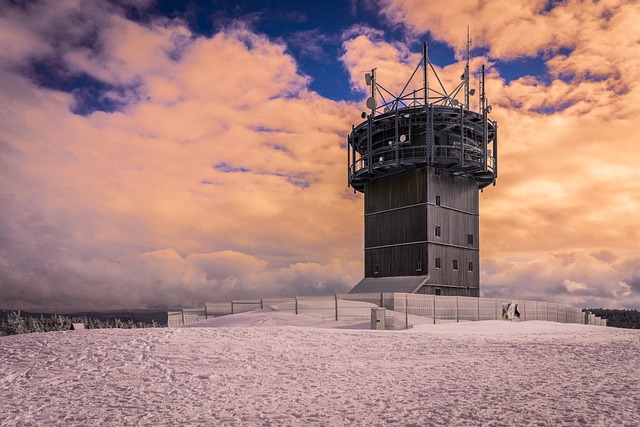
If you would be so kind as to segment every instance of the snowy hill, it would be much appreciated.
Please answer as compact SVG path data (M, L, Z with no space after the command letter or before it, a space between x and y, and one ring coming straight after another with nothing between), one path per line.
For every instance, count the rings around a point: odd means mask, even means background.
M374 331L358 329L367 325L323 320L315 317L278 312L259 311L213 319L179 328L69 331L0 337L0 425L305 425L530 425L640 425L640 331L547 322L521 322L492 321L422 326L403 331Z

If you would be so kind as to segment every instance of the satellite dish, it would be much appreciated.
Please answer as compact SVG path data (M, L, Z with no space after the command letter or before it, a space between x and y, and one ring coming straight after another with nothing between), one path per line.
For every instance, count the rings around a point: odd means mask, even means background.
M400 135L399 139L401 143L404 143L406 140L406 135L402 134L403 135Z
M473 96L475 93L475 89L470 89L469 94L469 95Z
M459 103L460 102L456 99L451 99L451 103L453 106L457 106Z
M365 76L365 81L367 86L370 86L372 82L372 75L370 73L366 73Z
M372 110L376 108L376 101L374 97L369 97L366 102L366 104L367 108L372 109Z

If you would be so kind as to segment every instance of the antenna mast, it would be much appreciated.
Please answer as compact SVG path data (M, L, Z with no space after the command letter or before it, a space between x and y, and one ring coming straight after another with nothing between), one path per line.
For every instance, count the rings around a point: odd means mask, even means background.
M467 47L466 56L465 79L465 105L467 109L470 109L469 91L470 91L469 87L470 79L470 65L469 67L470 60L471 40L469 30L469 26L467 26Z
M428 91L429 93L428 72L428 52L427 43L423 41L423 70L424 92L424 101L425 109L428 105L429 97Z

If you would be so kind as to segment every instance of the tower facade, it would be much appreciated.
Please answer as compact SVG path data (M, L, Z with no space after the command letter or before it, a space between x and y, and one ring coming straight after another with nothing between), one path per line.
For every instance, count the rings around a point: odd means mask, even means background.
M354 127L348 138L348 182L355 191L364 193L364 279L350 292L409 292L442 295L479 296L479 190L497 182L497 123L487 118L490 111L484 92L484 66L479 75L478 112L469 109L469 99L476 91L469 88L470 73L468 60L459 86L449 93L442 85L435 91L429 87L429 69L436 74L429 61L425 44L422 61L423 81L420 87L394 97L377 106L376 94L385 99L373 71L365 77L372 88L372 95L366 102L371 114L362 113L365 121Z

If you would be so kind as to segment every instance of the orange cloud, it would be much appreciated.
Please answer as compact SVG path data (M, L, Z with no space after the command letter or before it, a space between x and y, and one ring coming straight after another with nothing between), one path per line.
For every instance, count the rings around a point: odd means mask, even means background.
M0 27L0 40L10 40L21 49L5 50L0 58L0 261L0 294L4 303L15 307L58 306L92 307L195 304L232 298L346 291L362 277L362 197L346 189L345 137L365 106L327 100L308 89L310 78L300 73L286 46L237 24L208 37L194 35L179 21L162 20L143 25L128 20L114 7L45 2L3 17L14 24ZM461 50L464 40L459 31L470 21L475 45L488 48L488 58L473 58L473 70L483 62L489 65L487 88L494 116L500 123L500 166L498 184L481 194L482 289L485 295L550 300L580 305L640 306L640 261L636 255L639 232L634 219L639 207L636 131L640 126L639 59L633 50L639 6L632 3L585 4L570 1L544 13L544 2L524 2L505 7L504 2L452 3L445 9L425 2L386 2L384 9L386 18L425 31ZM398 92L421 56L403 44L386 42L381 31L360 26L344 33L342 60L349 72L352 86L366 93L363 74L377 66L379 82ZM27 60L55 54L67 73L82 73L114 88L104 95L121 106L116 111L74 115L77 99L71 94L42 88L16 70ZM551 82L527 76L507 83L499 71L500 60L547 51ZM437 69L448 88L459 81L462 62ZM76 42L91 28L101 48L90 50ZM78 25L58 34L55 23L74 16ZM568 48L565 55L552 55L561 47Z

